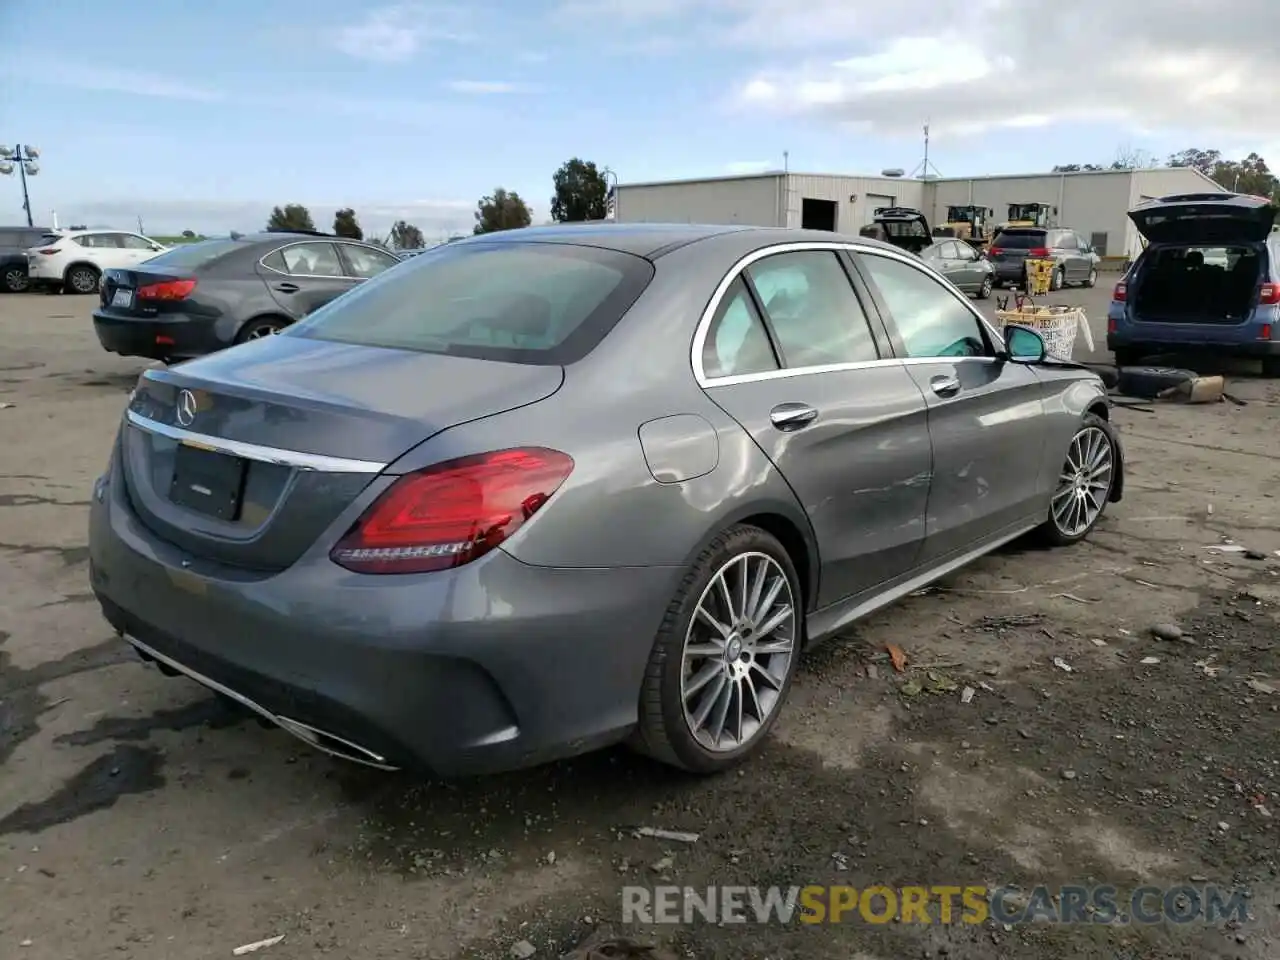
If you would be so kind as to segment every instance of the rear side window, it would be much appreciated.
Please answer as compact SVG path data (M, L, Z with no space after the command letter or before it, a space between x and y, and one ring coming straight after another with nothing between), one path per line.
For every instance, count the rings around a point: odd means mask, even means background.
M206 265L242 247L242 242L229 239L214 239L188 244L180 244L148 260L148 266L162 266L182 270L193 270Z
M91 248L102 248L117 249L121 246L115 234L107 233L87 234L72 238L75 243L82 247Z
M761 318L742 280L738 276L727 290L709 327L703 349L703 370L706 377L715 378L762 373L778 369L778 361Z
M1009 231L998 234L991 245L996 247L1008 249L1028 249L1046 247L1046 234L1042 231Z
M565 364L581 359L612 329L652 279L653 269L648 260L620 252L567 244L494 241L445 245L413 258L397 269L386 271L289 328L286 334L337 342L535 364Z

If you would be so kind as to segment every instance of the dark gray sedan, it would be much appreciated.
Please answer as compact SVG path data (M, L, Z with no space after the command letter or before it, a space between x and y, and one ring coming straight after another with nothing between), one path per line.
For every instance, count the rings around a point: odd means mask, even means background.
M531 765L624 740L662 760L700 773L724 769L757 747L779 714L804 649L1026 532L1063 546L1085 538L1123 487L1123 461L1102 383L1091 370L1046 358L1038 334L1015 327L1006 342L952 285L916 257L875 241L818 232L727 227L607 224L509 230L435 248L381 275L276 335L141 377L127 407L107 470L94 486L90 522L91 584L111 625L147 660L192 678L323 750L370 765L458 774Z
M127 269L105 269L99 287L101 304L93 313L94 330L103 348L117 354L173 362L200 356L237 344L273 334L399 262L400 258L380 246L317 232L291 231L213 239L178 246Z
M962 240L948 239L934 244L920 252L920 257L964 292L975 296L979 299L990 298L995 282L995 269L989 260L968 243Z

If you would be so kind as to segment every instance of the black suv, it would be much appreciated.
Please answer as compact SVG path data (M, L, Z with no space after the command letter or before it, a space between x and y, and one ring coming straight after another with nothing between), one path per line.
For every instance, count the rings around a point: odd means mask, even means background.
M28 289L29 284L26 251L33 247L40 246L44 240L55 233L51 229L40 227L22 227L2 226L0 230L0 291L11 293L23 292Z
M1077 283L1087 287L1095 286L1101 259L1087 242L1075 231L1063 228L1010 227L999 230L993 238L986 254L995 268L995 278L997 286L1010 283L1022 285L1026 279L1026 260L1031 259L1053 260L1056 264L1050 287L1056 291L1069 283Z

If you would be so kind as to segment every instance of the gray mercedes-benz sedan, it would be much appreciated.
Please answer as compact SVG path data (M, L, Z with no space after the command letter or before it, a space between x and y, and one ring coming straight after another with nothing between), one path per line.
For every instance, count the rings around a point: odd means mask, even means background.
M519 229L437 247L374 279L278 334L167 369L146 370L129 401L107 469L94 487L90 537L92 585L109 622L148 661L198 681L325 751L370 765L451 775L518 768L625 740L658 759L701 773L724 769L757 747L779 715L803 650L872 611L1032 530L1063 546L1084 538L1123 489L1123 460L1102 382L1091 370L1047 357L1038 334L1013 327L1006 342L956 288L915 257L868 238L758 228L611 224Z

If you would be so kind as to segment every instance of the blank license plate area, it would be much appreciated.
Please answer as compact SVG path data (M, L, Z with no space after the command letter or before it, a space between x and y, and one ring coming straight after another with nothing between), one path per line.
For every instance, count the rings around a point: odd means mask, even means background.
M226 521L234 521L239 518L245 478L245 460L181 443L175 451L173 476L170 491L170 500L180 506L202 514Z
M130 289L118 289L114 291L111 302L112 307L130 308L133 303L134 292Z

